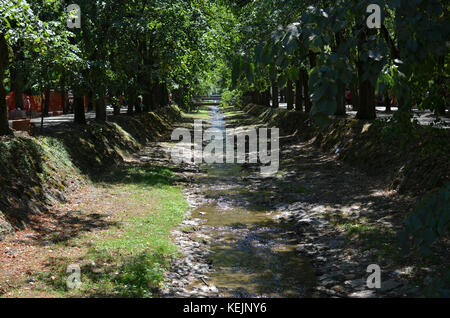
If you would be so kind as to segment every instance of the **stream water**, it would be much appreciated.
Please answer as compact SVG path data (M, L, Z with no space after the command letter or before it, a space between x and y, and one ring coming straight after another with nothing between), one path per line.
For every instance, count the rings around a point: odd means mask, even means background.
M195 182L202 188L202 194L208 199L206 204L199 206L191 213L191 217L201 219L201 232L210 238L210 252L208 259L214 270L209 277L210 281L219 291L221 296L240 297L295 297L310 296L310 291L315 279L314 271L305 258L300 257L296 249L300 239L290 224L278 222L271 198L270 191L257 191L251 188L253 183L271 183L271 178L261 176L258 169L248 169L245 165L231 164L217 164L203 165L204 177L196 178ZM225 133L226 122L222 113L218 107L212 106L211 110L210 125Z

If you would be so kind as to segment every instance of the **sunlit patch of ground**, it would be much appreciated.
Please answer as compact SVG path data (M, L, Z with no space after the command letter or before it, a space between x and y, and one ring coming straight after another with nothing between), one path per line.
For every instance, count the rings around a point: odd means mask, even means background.
M172 185L172 174L170 170L148 166L139 166L115 170L99 182L85 187L70 195L67 203L54 206L49 214L34 217L36 227L31 230L19 232L0 244L0 291L3 297L69 297L74 296L93 297L97 296L108 297L151 297L163 278L163 273L171 256L178 252L170 239L169 231L181 221L187 208L187 204L179 187ZM66 287L67 269L68 264L78 264L81 268L81 289L71 290Z
M202 120L207 120L210 116L209 106L199 106L197 109L190 112L184 112L182 113L184 118L186 119L197 120L201 119Z

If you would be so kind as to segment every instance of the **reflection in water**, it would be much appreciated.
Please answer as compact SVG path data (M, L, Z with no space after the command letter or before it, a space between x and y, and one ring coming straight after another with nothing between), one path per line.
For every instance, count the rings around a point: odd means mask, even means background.
M208 230L208 235L212 237L211 248L213 252L210 257L215 270L211 277L213 284L221 290L225 290L224 296L238 296L234 293L238 290L241 296L243 289L248 296L289 297L306 296L306 288L313 286L314 272L305 259L301 258L296 250L297 242L289 228L274 221L271 214L261 209L252 209L236 207L222 207L216 204L210 204L198 207L191 216L205 219L205 226Z

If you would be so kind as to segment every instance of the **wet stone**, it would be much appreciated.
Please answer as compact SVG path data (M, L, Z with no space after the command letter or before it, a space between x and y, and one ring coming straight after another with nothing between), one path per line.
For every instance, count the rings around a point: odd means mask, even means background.
M349 297L358 298L372 298L376 297L376 295L375 291L371 290L364 290L362 291L354 292L348 295Z
M389 280L387 281L381 282L381 289L379 289L383 292L387 292L397 288L401 286L402 284L399 282L393 280Z
M364 252L360 245L348 240L346 233L327 221L328 212L355 220L374 209L358 203L343 207L341 200L356 193L349 187L339 188L339 178L345 177L345 183L362 181L363 177L355 170L337 166L332 162L327 163L326 169L311 169L310 162L318 158L314 153L297 144L288 149L298 167L288 166L289 173L280 173L276 177L262 178L253 164L245 166L189 165L176 167L187 182L183 186L191 208L179 229L173 232L175 243L184 256L172 261L172 271L167 273L166 286L162 295L168 297L206 297L229 296L241 297L280 296L283 290L291 288L292 284L283 284L283 276L275 272L271 280L259 281L263 286L268 281L279 289L269 295L251 290L251 280L247 281L253 267L265 269L263 265L272 263L271 270L287 262L306 257L315 269L313 274L317 275L316 286L309 288L326 297L356 297L361 298L403 295L409 291L403 284L391 279L382 283L383 290L366 290L365 280L367 264L373 263L377 253L375 249ZM296 243L284 244L279 233L273 230L279 225L291 228ZM225 123L216 109L213 113L212 127L225 127ZM308 189L308 193L294 196L291 187L294 183ZM272 257L287 247L293 256L287 260ZM404 272L383 272L383 277L399 277ZM196 227L195 235L190 231L180 230L184 226ZM319 205L325 195L327 199L326 205ZM268 210L258 215L261 205ZM254 225L265 222L270 224L263 227ZM205 206L214 206L219 208L204 209ZM301 295L300 291L294 290L295 296ZM230 283L229 277L239 278ZM232 212L237 212L234 218L229 216ZM387 219L383 219L382 224L391 222ZM294 262L290 267L301 266ZM380 217L387 214L380 210ZM288 187L284 192L283 185ZM193 171L188 175L188 169Z

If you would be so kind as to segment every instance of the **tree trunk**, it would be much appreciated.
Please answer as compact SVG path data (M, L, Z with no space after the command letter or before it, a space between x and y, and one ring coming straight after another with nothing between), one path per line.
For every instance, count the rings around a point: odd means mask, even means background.
M61 100L62 110L63 114L68 114L68 109L66 101L66 93L64 89L64 87L61 91Z
M88 101L87 110L88 112L93 111L95 107L94 102L92 90L91 92L90 90L87 96Z
M50 96L50 89L48 88L45 89L45 94L44 107L42 111L42 113L43 117L47 117L49 116L49 112Z
M78 124L86 124L85 112L83 95L78 92L73 92L74 98L74 122Z
M257 93L258 105L266 106L267 104L267 100L266 91L258 91Z
M279 107L279 103L278 96L279 95L278 84L277 85L276 80L273 80L272 83L272 106L273 108L277 108Z
M7 44L3 34L0 33L0 136L4 135L8 135L12 133L11 129L9 128L8 119L8 113L6 101L6 93L3 84L5 70L9 60Z
M338 116L345 116L346 112L345 93L345 88L343 83L339 81L338 81L337 85L336 104L336 110L335 115ZM339 30L338 32L335 32L335 45L332 45L332 52L336 54L340 45L344 39L342 34Z
M161 86L161 95L162 105L163 107L168 105L169 103L169 92L166 83L162 83Z
M389 94L389 90L387 88L384 92L384 98L385 108L386 106L385 112L390 113L391 111L391 103Z
M300 76L300 79L296 81L295 86L296 86L295 93L296 91L295 109L298 111L303 112L303 96L302 87L303 85L302 76Z
M376 118L375 105L375 90L370 81L367 80L360 82L360 99L359 108L355 118L367 120L371 120Z
M337 106L335 114L337 116L344 116L346 115L345 100L345 94L344 87L342 83L340 83L336 86L338 86L338 92L336 96L336 104Z
M365 72L365 68L366 64L359 57L356 63L357 69L358 82L359 90L359 103L356 118L366 120L371 120L376 118L375 99L375 90L370 80L366 79L364 80L362 79ZM357 40L357 47L360 52L364 52L363 45L367 40L367 36L374 34L375 31L369 30L365 32L359 32Z
M306 70L302 70L303 82L304 95L305 105L305 113L309 114L310 110L311 110L312 104L309 94L309 78L308 74Z
M24 74L23 66L20 65L25 59L23 51L23 44L20 40L13 48L13 57L14 63L11 65L10 70L11 90L15 92L16 109L24 110L23 101L23 95L25 87Z
M309 51L309 57L310 65L311 69L315 67L317 63L317 59L316 54L311 51Z
M279 90L279 94L280 98L279 99L280 103L284 103L285 101L285 89L284 87L280 89Z
M149 88L151 91L143 94L143 111L146 112L153 108L154 104L153 101L153 97L154 91L153 87Z
M23 101L23 96L24 88L22 76L21 72L15 67L11 67L10 69L11 89L15 94L15 101L16 109L24 110Z
M365 66L364 62L359 59L356 63L357 69L358 82L359 90L359 99L358 110L355 118L366 120L371 120L376 118L375 105L375 90L372 84L368 79L362 80L363 75L365 71ZM358 38L358 49L361 49L362 43L365 41L366 37L365 33L361 32Z
M136 99L134 90L130 88L129 90L128 88L126 95L127 95L126 99L128 108L127 110L127 114L130 115L132 115L134 112L134 107Z
M153 83L151 86L151 92L149 102L149 106L148 111L150 111L154 110L159 107L160 101L159 90L160 88L158 83Z
M60 83L60 89L61 99L61 103L63 114L67 114L68 112L66 100L65 84L63 78L61 78Z
M8 120L7 108L6 99L6 94L5 90L3 86L3 72L4 71L0 70L0 136L11 134L11 131L9 127Z
M102 93L100 96L99 100L97 100L96 107L96 116L95 120L98 122L105 122L107 117L106 110L106 106L104 94Z
M309 76L306 70L304 70L304 78L305 106L305 112L308 113L310 112L312 105L312 103L309 94ZM309 53L309 57L310 65L311 69L315 67L316 65L316 54L310 51Z
M444 56L440 56L438 59L438 67L440 71L438 72L438 76L436 82L438 88L438 92L439 92L441 96L445 97L447 94L447 85L445 85L446 80L444 71L445 67L445 60ZM443 98L443 102L439 104L436 109L436 115L444 116L447 106L446 108L446 103L447 99Z
M129 96L127 99L127 113L128 115L132 115L134 112L134 104L130 98Z
M258 91L257 93L258 105L264 105L265 101L265 99L264 92L262 92Z
M155 104L153 110L160 108L163 104L164 97L163 94L163 87L162 83L157 83L155 86L154 90L155 92Z
M292 80L288 80L287 82L286 93L287 110L292 110L294 106L294 102L293 85Z
M117 93L113 96L116 97L112 99L111 103L113 107L113 113L115 116L120 115L121 111L121 105L122 107L119 97L119 92L115 92Z
M270 107L270 103L271 97L270 88L271 87L267 88L267 90L263 93L264 101L263 105L267 107Z
M351 85L351 101L352 109L353 111L357 111L359 108L360 101L358 89L357 85Z
M41 93L41 118L40 125L41 133L43 132L44 124L44 115L43 108L44 94Z

